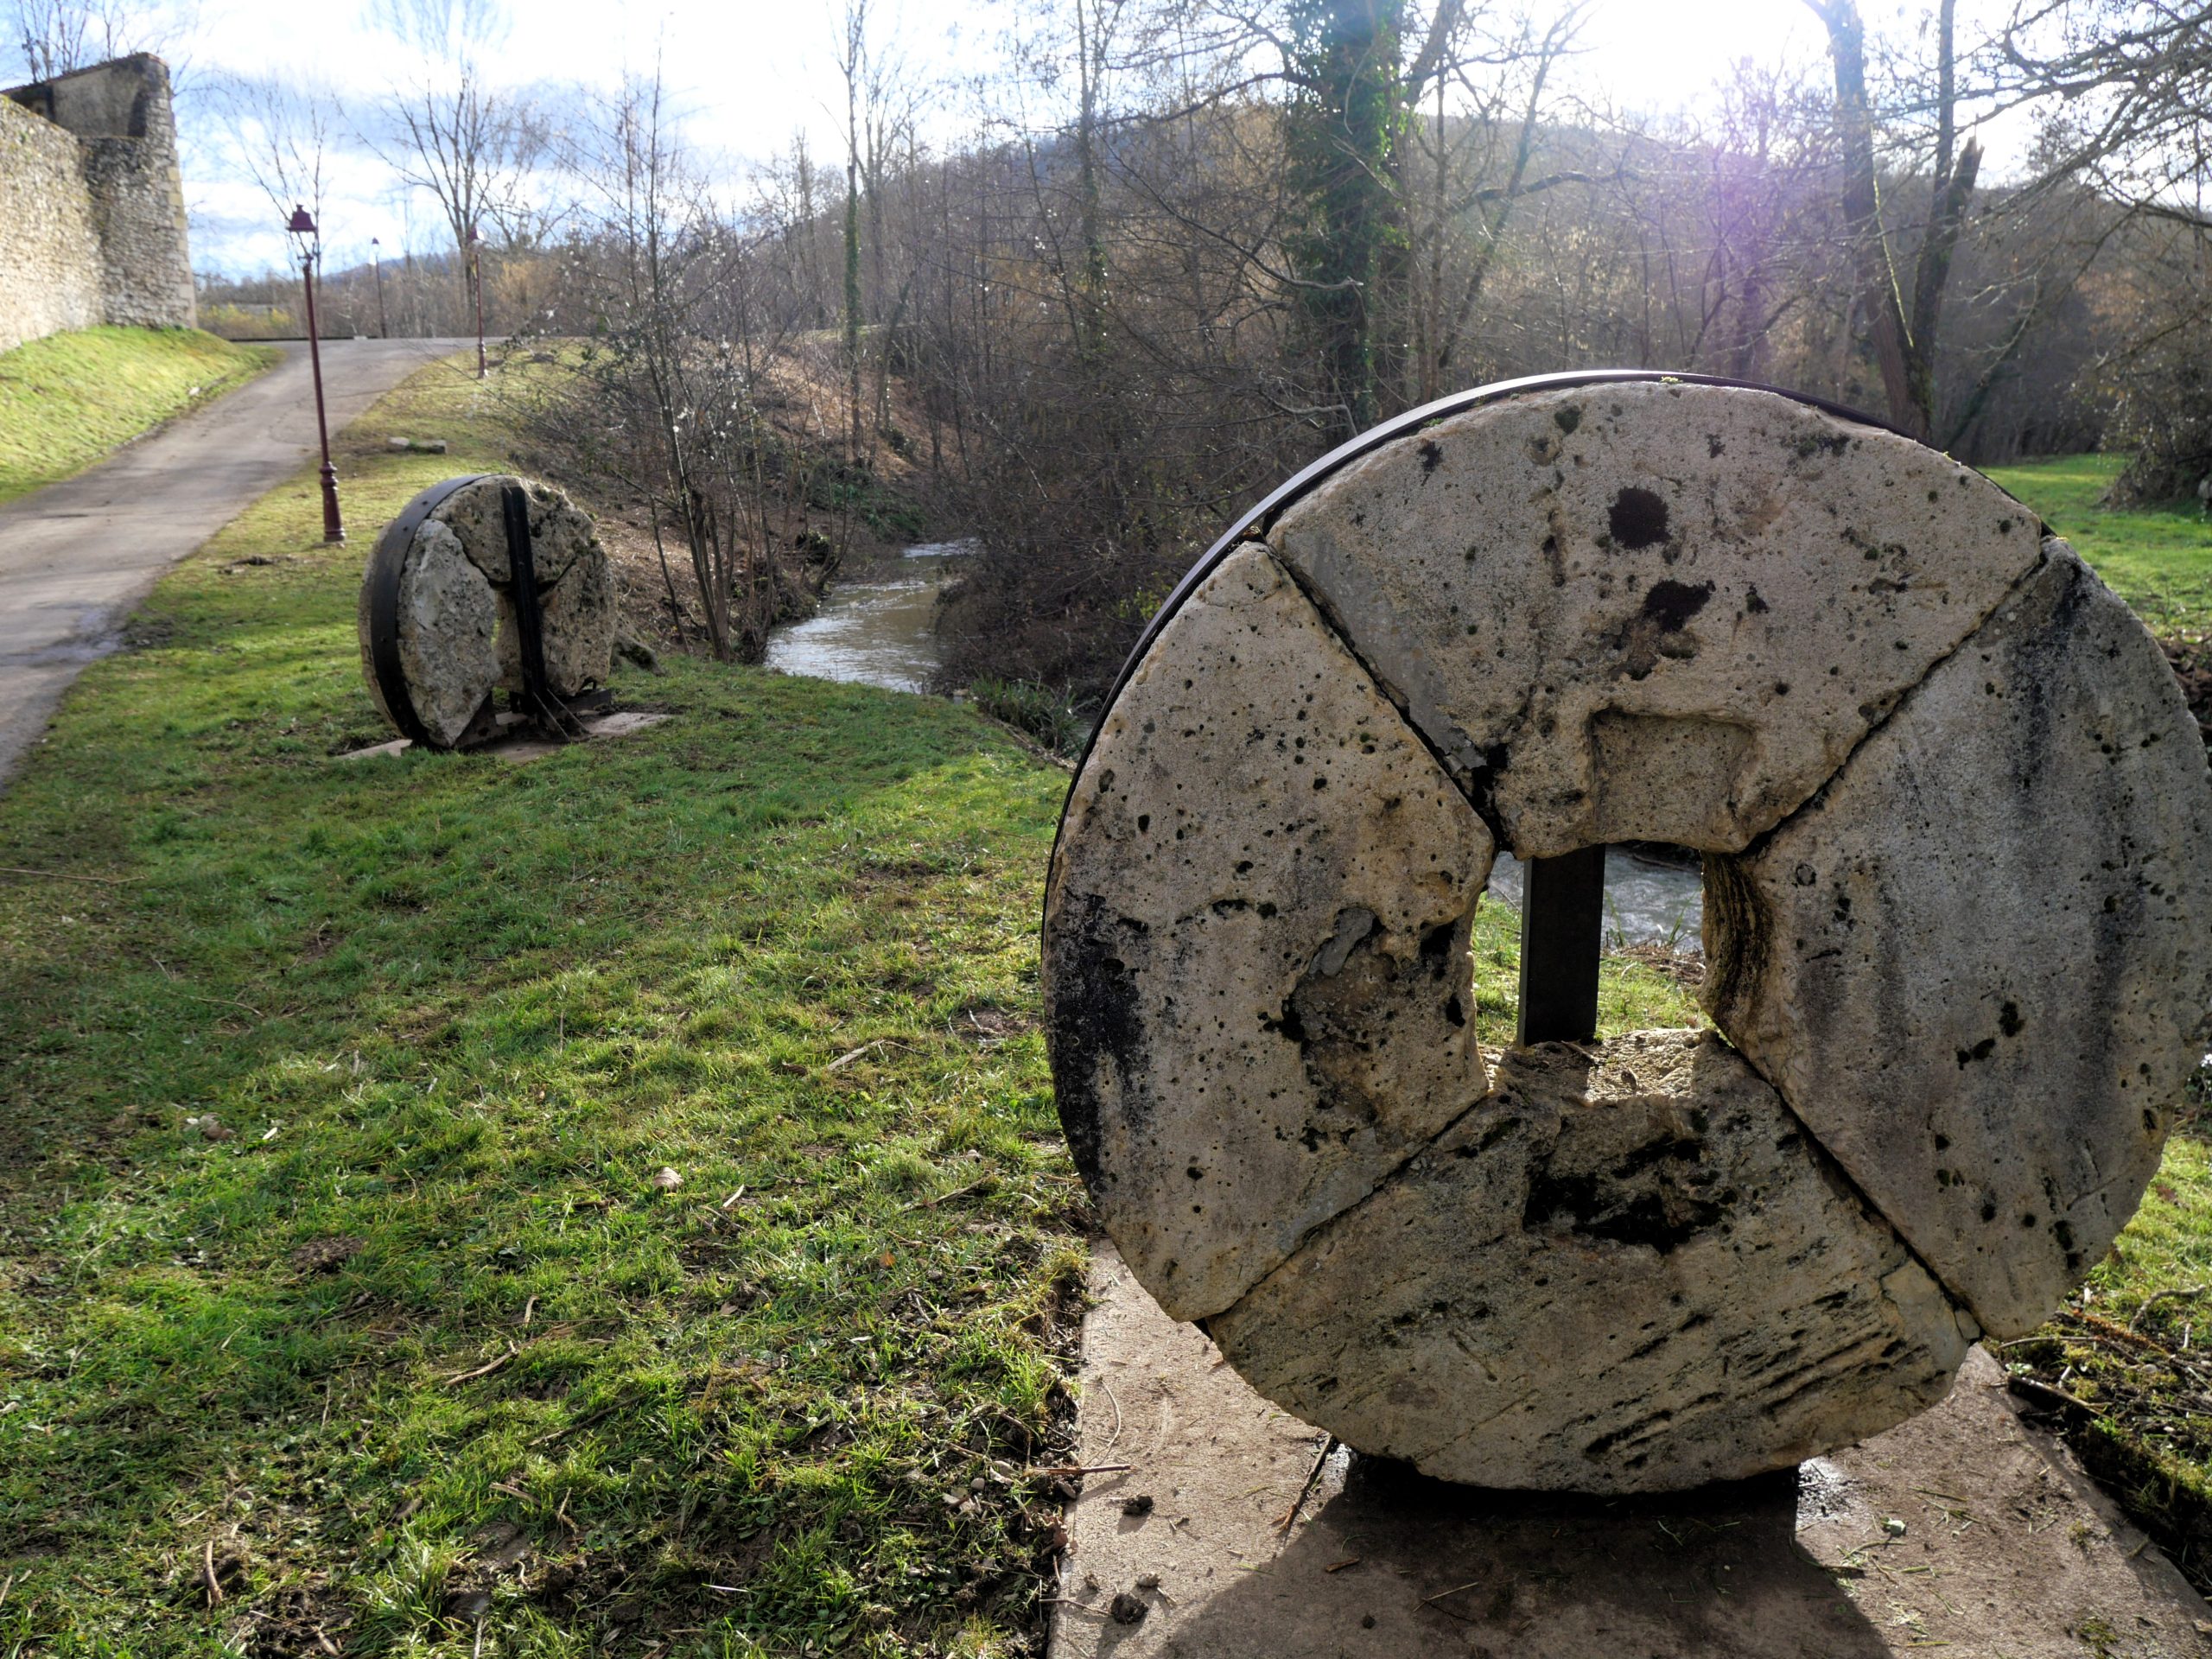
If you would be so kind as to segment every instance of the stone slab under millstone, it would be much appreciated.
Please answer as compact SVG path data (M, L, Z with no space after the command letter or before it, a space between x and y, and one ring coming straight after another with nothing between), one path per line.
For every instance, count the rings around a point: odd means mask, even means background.
M1711 1033L1651 1031L1582 1049L1556 1043L1507 1052L1491 1094L1362 1204L1341 1213L1206 1329L1241 1374L1269 1399L1363 1451L1409 1461L1428 1475L1484 1486L1599 1491L1664 1491L1777 1469L1887 1427L1942 1399L1975 1332L1880 1217L1868 1208L1743 1058Z
M1230 556L1168 623L1115 704L1071 794L1049 880L1044 969L1061 1119L1107 1225L1145 1284L1176 1317L1197 1318L1228 1307L1313 1228L1356 1201L1484 1092L1485 1077L1473 1035L1469 928L1493 852L1491 836L1433 759L1271 557L1256 544Z
M1770 392L1650 381L1510 397L1447 418L1348 465L1281 514L1269 541L1522 858L1635 839L1737 851L1809 798L1887 709L1981 621L2037 557L2036 518L1985 479L1923 445Z
M2212 995L2212 798L2202 745L2162 652L2134 615L2054 538L2039 569L1897 709L1812 803L1748 856L1707 861L1704 1005L1920 1255L1993 1334L2017 1336L2036 1326L2110 1247L2157 1168L2173 1106L2198 1064Z

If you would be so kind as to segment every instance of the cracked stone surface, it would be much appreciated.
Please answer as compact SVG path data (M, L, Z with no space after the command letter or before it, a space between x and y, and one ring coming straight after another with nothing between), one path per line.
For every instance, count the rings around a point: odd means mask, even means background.
M1044 990L1062 1121L1109 1235L1169 1314L1201 1322L1262 1393L1354 1446L1460 1482L1599 1491L1661 1491L1783 1466L1897 1423L1939 1398L1978 1328L2011 1336L2036 1325L2111 1244L2153 1171L2212 1009L2212 786L2196 728L2157 647L2121 603L2001 491L1927 448L1764 392L1656 383L1523 394L1452 417L1352 461L1218 565L1163 626L1112 707L1072 790L1047 889ZM1515 1051L1490 1076L1471 1039L1468 926L1497 843L1537 856L1618 839L1671 841L1706 850L1708 1034L1639 1033L1582 1050Z
M2173 1102L2199 1061L2212 993L2212 794L2180 690L2149 632L2060 540L2050 541L2043 566L1955 655L1936 669L1815 800L1749 856L1708 862L1705 1005L1868 1196L1990 1332L2008 1338L2032 1329L2113 1243L2157 1167Z
M1741 1478L1788 1465L1882 1429L1942 1399L1974 1334L1881 1218L1865 1205L1745 1059L1712 1034L1656 1031L1583 1049L1555 1043L1507 1052L1489 1096L1364 1203L1342 1214L1206 1330L1243 1376L1268 1398L1356 1446L1454 1481L1498 1488L1636 1491Z
M490 582L503 589L512 580L504 523L503 486L519 482L524 486L532 537L532 567L541 586L557 586L577 557L600 546L594 522L556 487L543 481L511 475L489 475L452 496L438 509L437 518L452 527Z
M548 680L556 696L573 696L606 681L611 668L616 613L611 566L591 519L556 489L540 482L493 474L455 491L417 530L402 576L400 658L410 699L436 747L451 747L494 689L521 689L519 643L509 589L512 579L500 497L504 485L522 481L528 498ZM391 719L370 658L369 593L365 586L358 614L364 671L378 708Z
M1044 965L1062 1121L1110 1231L1164 1307L1186 1319L1224 1309L1317 1225L1358 1198L1484 1091L1484 1071L1473 1039L1469 927L1494 849L1488 831L1271 556L1253 546L1228 559L1177 613L1109 714L1072 796L1050 879Z
M416 715L438 747L451 747L499 679L494 639L499 613L493 593L452 530L432 519L422 527L401 576L398 629L400 664ZM397 727L370 662L369 594L365 584L359 611L359 634L365 676L381 711Z
M1513 397L1455 416L1350 465L1283 514L1269 540L1523 859L1637 839L1738 851L1809 798L1887 709L1981 621L2037 557L2035 518L1980 475L1910 441L1767 392L1651 382Z

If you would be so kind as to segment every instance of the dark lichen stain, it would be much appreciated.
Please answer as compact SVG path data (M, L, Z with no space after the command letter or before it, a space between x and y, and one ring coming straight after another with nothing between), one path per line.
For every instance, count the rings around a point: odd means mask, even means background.
M1572 434L1578 429L1582 418L1582 412L1578 406L1569 405L1556 410L1553 416L1554 423L1563 434Z
M1636 550L1664 543L1669 537L1669 511L1663 499L1653 491L1637 486L1623 488L1613 500L1609 517L1609 528L1612 542L1620 546Z
M1970 1064L1986 1059L1996 1047L1996 1038L1985 1038L1969 1048L1962 1048L1956 1051L1957 1065L1962 1070Z
M1999 1025L2001 1033L2008 1038L2017 1036L2025 1025L2015 1002L2007 1001L2003 1006L2000 1014Z
M1770 607L1753 585L1747 589L1745 611L1750 614L1764 614L1770 611Z
M1124 1122L1133 1129L1141 1128L1149 1111L1146 1096L1139 1086L1146 1044L1137 981L1124 956L1141 946L1148 930L1142 922L1117 914L1098 894L1073 896L1052 919L1046 954L1047 1005L1052 1011L1048 1038L1058 1113L1073 1160L1087 1185L1096 1193L1101 1185L1101 1102L1108 1074Z

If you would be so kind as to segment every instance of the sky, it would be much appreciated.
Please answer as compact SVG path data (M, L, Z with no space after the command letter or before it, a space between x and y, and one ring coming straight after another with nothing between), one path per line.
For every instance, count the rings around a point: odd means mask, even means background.
M737 169L774 153L804 130L819 157L835 158L842 141L834 44L841 0L514 0L518 23L495 57L500 74L514 81L610 88L628 71L649 71L658 51L696 142ZM367 22L365 0L200 0L196 18L167 49L187 75L181 111L196 266L237 275L274 266L285 257L283 240L266 199L224 165L214 111L192 88L225 73L323 79L348 99L371 105L408 73L407 54ZM1700 99L1737 59L1789 60L1820 68L1821 28L1798 0L1599 0L1568 84L1614 107L1652 111ZM910 72L934 81L987 67L1015 10L1008 0L874 0ZM402 200L373 156L342 156L323 213L328 259L341 265L365 257L372 235L390 252L405 245L442 247L445 238L433 203ZM1892 0L1866 0L1870 24L1895 27L1915 14ZM935 105L952 121L951 100Z

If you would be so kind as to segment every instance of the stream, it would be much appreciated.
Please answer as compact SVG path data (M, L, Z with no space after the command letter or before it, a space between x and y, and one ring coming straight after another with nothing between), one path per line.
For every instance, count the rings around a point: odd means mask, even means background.
M859 567L849 579L837 579L824 595L816 615L777 631L769 640L766 664L791 674L871 684L901 691L926 692L941 660L935 624L938 594L958 559L975 550L973 543L955 541L915 545L897 559Z
M771 639L765 662L784 672L925 693L941 661L935 625L938 592L975 543L952 541L914 545L900 557L863 566L830 588L816 615L779 630ZM1698 871L1658 861L1618 845L1607 849L1605 929L1608 944L1658 943L1694 953L1700 948L1702 891ZM1490 892L1517 907L1522 890L1522 866L1510 855L1500 851L1491 877Z

